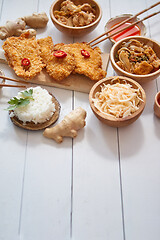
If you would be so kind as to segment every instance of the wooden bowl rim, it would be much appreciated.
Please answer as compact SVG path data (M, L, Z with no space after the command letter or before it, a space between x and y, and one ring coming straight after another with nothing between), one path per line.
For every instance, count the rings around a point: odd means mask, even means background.
M160 106L158 102L158 100L160 97L160 91L158 91L155 96L155 101L156 105L160 108Z
M114 56L115 48L123 42L130 39L141 39L141 40L145 39L151 42L152 42L158 46L159 46L159 51L160 49L160 44L156 41L146 37L140 36L130 36L132 37L127 37L121 40L116 43L115 43L111 49L110 54L110 58L111 62L117 70L119 70L122 74L126 75L131 78L145 78L143 79L155 76L160 74L160 69L152 73L144 75L133 74L125 71L118 66L115 61Z
M129 77L119 76L115 76L113 77L108 77L101 80L94 84L90 91L89 95L89 99L90 105L94 113L101 117L103 119L107 121L110 121L116 123L124 122L130 120L134 118L143 111L144 108L146 103L146 95L144 90L140 84L132 79L128 78ZM140 89L141 94L143 101L144 102L141 102L138 110L129 116L122 118L117 118L109 116L106 115L102 113L98 110L96 108L93 103L92 99L94 95L94 93L97 87L99 87L99 86L107 81L108 81L108 83L113 79L115 79L118 78L121 80L125 80L129 83L136 86L136 87Z
M95 25L99 22L102 17L102 10L100 6L96 1L92 0L97 6L99 10L99 15L96 20L92 23L88 25L80 27L73 27L65 25L59 22L55 17L53 11L53 9L55 5L59 0L57 0L53 2L50 8L50 16L52 20L52 21L56 22L56 24L67 29L74 30L78 30L87 29Z

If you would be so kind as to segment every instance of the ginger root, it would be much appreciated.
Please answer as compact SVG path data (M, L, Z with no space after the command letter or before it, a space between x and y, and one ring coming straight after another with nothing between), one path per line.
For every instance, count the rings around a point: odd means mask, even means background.
M25 21L26 25L27 25L32 28L44 28L47 24L49 19L48 18L45 12L41 13L34 13L30 16L26 16L22 18Z
M69 137L73 138L77 136L77 130L78 130L84 127L86 124L85 120L86 116L86 112L83 108L79 107L80 108L77 108L64 117L64 119L58 124L52 128L46 128L44 132L43 133L44 136L48 138L54 139L57 143L61 143L63 141L63 137Z
M32 28L42 28L46 26L49 20L46 14L47 13L34 13L30 16L26 16L18 19L14 21L7 21L5 25L6 26L0 26L0 39L3 40L9 37L14 36L20 36L22 33L29 32L29 37L37 36L36 35L36 30L34 29L29 29L25 27L28 26Z
M0 38L1 40L6 39L6 38L14 35L15 36L20 35L23 31L24 30L26 25L24 21L23 20L19 18L20 19L18 19L14 21L7 21L5 26L0 26Z

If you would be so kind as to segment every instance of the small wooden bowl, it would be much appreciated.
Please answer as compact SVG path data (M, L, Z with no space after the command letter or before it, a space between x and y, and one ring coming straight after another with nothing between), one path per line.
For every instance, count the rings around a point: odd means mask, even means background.
M151 43L153 49L159 59L160 57L160 45L155 41L151 39L141 36L136 36L132 37L128 37L121 40L114 44L110 52L110 57L111 63L113 68L117 74L117 75L124 76L128 77L140 83L140 84L143 83L156 79L160 74L160 69L152 73L144 75L138 75L130 73L126 71L125 71L118 66L115 60L117 52L120 49L122 42L127 42L131 39L135 39L143 43L148 44L150 45Z
M155 98L154 107L154 112L157 117L160 118L160 91L156 94Z
M100 21L102 16L102 11L100 6L96 1L92 0L75 0L73 1L75 5L81 5L85 3L87 3L94 7L94 8L96 12L96 20L92 23L86 26L79 27L75 27L67 26L61 23L55 18L54 13L55 10L60 10L61 3L65 0L57 0L51 5L50 10L50 16L53 23L58 30L68 35L73 36L79 37L89 33L95 29Z
M94 84L90 91L89 96L89 100L91 108L96 117L101 121L106 124L112 127L123 127L129 125L134 122L139 118L143 111L146 103L146 95L144 90L141 86L140 84L139 84L135 81L126 77L116 76L114 77L109 77L101 80ZM101 88L100 86L104 84L113 84L113 80L118 78L119 80L117 81L121 83L123 82L124 84L124 80L133 86L133 88L139 88L140 90L141 97L143 101L143 102L140 103L139 108L138 110L131 115L123 118L117 118L110 116L108 116L102 113L95 107L92 99L94 98L95 94L101 90ZM115 81L114 81L115 84L117 82Z

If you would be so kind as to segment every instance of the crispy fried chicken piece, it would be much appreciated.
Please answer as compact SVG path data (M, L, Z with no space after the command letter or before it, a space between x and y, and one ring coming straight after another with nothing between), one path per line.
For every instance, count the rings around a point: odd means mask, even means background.
M49 36L45 38L38 39L37 42L40 48L40 55L44 64L46 65L49 60L50 62L51 56L53 53L54 45L51 37Z
M10 67L12 67L17 75L18 76L23 78L27 80L31 79L36 75L41 72L41 71L44 66L43 62L42 64L42 59L39 54L39 47L35 38L36 37L28 38L27 39L28 34L23 34L19 37L9 37L4 43L2 47L4 48L6 58ZM28 59L30 63L30 65L26 68L22 65L22 61L24 58Z
M75 27L79 27L88 25L94 21L95 19L95 15L92 13L87 13L83 11L79 12L78 14L74 14L72 20L74 28Z
M145 61L143 61L137 65L139 66L135 68L134 71L135 74L142 75L148 74L153 70L153 66Z
M147 56L149 60L151 65L155 68L158 69L160 66L160 60L156 55L153 49L149 46L149 47L146 48L144 52Z
M101 51L98 47L96 47L93 49L88 45L85 43L75 43L71 44L66 44L68 45L59 44L55 45L55 49L59 50L60 49L65 50L63 51L69 52L73 54L75 59L75 66L74 73L83 74L90 78L92 80L98 81L106 76L106 70L105 72L102 68L102 64ZM81 54L81 50L83 50L83 49L88 51L90 55L90 57L86 58Z
M64 1L61 3L61 11L65 12L67 14L73 14L74 12L78 12L79 10L78 6L75 5L72 1L68 0Z
M43 60L43 61L46 65L46 70L50 76L54 78L57 81L61 81L67 77L71 74L75 67L75 62L73 54L67 51L66 50L67 56L63 58L58 58L53 55L56 50L53 45L52 39L49 37L46 38L37 40L40 47L40 54Z
M78 6L82 11L86 12L91 13L91 12L95 14L96 12L94 8L89 4L88 3L84 3L83 5Z
M92 80L98 81L106 76L106 71L102 70L102 65L101 50L97 47L96 47L93 49L88 45L84 43L74 43L72 46L72 48L74 52L74 56L76 61L76 65L75 72L81 74L83 74L90 78ZM83 55L82 57L81 50L84 50L83 49L88 51L90 55L90 57L89 58L85 58Z
M74 57L68 53L67 52L67 56L64 58L58 58L54 56L53 55L51 61L48 62L46 66L46 69L49 75L52 77L57 81L61 81L67 77L71 74L75 66L75 64Z
M47 38L41 39L37 41L40 47L40 56L42 57L43 61L46 65L46 69L49 75L53 77L55 80L60 81L69 76L72 72L74 73L83 74L90 78L91 79L97 81L105 77L106 75L106 71L102 70L102 65L101 52L99 48L97 47L93 49L88 45L84 43L80 43L66 44L60 43L53 46L52 38L48 37ZM53 55L54 52L59 51L57 50L64 51L68 55L64 58L58 58ZM85 58L81 53L83 49L87 50L89 52L90 56L89 58Z

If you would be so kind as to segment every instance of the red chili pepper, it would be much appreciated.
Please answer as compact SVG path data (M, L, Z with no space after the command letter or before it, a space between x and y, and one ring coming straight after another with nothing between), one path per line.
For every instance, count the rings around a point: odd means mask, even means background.
M133 61L137 61L133 58L130 58L129 60L135 62Z
M30 64L30 60L26 58L23 58L21 62L24 67L31 65Z
M86 50L82 49L81 52L81 53L85 58L89 58L90 57L90 53Z
M63 58L67 56L67 53L63 51L59 50L57 51L53 54L53 55L58 58Z

